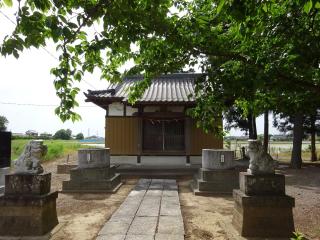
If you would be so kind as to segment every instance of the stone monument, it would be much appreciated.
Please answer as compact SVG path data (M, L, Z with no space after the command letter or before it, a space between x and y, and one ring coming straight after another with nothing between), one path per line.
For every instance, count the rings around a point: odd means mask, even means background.
M240 235L244 237L275 238L287 238L291 237L294 230L294 226L292 210L294 206L294 198L290 197L285 194L285 176L281 174L275 173L275 169L276 163L269 154L264 151L261 142L257 140L249 140L249 146L248 151L250 158L250 164L247 172L241 172L239 176L240 185L240 189L234 190L233 195L235 202L232 222L235 228L239 231Z
M78 150L78 166L75 168L70 170L70 181L63 181L62 192L116 192L122 184L120 174L115 174L115 166L110 166L110 148L90 148L88 149L82 149Z
M32 141L27 144L21 156L15 162L14 173L6 175L5 180L5 191L4 195L0 197L0 236L18 236L41 236L46 234L52 230L58 223L56 208L56 199L59 193L55 192L51 192L51 173L43 173L43 169L40 163L40 159L46 152L46 147L41 140L36 141Z
M10 173L11 157L11 132L8 132L0 131L0 193L1 195L4 191L5 179L5 175Z
M202 168L199 169L198 174L196 174L193 183L193 190L195 195L225 194L232 194L233 189L239 188L239 177L238 179L239 172L244 166L248 167L248 162L244 161L234 161L234 151L221 149L202 149Z

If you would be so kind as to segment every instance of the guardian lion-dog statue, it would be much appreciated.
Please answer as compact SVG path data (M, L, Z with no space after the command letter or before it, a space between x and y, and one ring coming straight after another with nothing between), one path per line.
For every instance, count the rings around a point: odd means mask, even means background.
M248 154L250 158L250 162L248 172L252 174L274 174L275 172L275 168L277 165L277 163L263 148L261 141L257 140L250 140L252 139L248 140L249 144L248 149Z
M43 141L41 140L31 140L25 147L23 152L20 156L14 163L15 167L14 166L15 173L36 174L40 174L44 172L43 168L40 163L40 159L47 154L47 146L43 145Z

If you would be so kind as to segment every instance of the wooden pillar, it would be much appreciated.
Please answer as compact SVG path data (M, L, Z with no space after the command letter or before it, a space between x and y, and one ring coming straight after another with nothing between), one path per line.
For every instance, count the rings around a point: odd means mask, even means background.
M141 162L142 149L143 139L143 121L142 117L143 107L139 106L138 109L138 147L137 145L138 149L137 163L140 164Z
M186 164L190 164L191 145L191 129L192 125L190 117L186 117L185 120L185 144L186 160Z

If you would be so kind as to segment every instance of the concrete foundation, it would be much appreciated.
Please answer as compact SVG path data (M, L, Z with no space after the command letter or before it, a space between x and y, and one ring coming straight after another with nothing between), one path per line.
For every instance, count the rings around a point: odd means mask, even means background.
M115 174L115 166L108 168L92 168L84 169L76 168L70 170L70 181L63 181L62 192L93 192L91 193L100 192L115 192L119 189L122 184L120 174Z
M71 169L75 168L79 165L73 164L60 164L58 165L57 166L57 173L60 174L69 174Z
M10 172L10 168L8 167L4 167L6 168L0 168L0 194L3 194L4 193L5 183L5 175L9 174Z
M5 193L4 195L0 197L0 236L41 236L51 231L58 223L56 208L56 199L58 196L58 192L50 192L51 173L45 173L37 175L19 174L11 174L6 176Z
M233 190L239 188L239 179L238 175L240 170L234 169L216 170L212 170L200 168L198 173L195 178L193 182L193 190L195 195L200 195L223 194L232 194Z
M116 166L110 167L110 149L106 148L102 149L80 149L78 152L78 167L70 170L70 181L63 181L62 190L64 192L93 192L91 193L100 192L115 192L119 189L122 184L120 175L115 173Z
M279 174L257 175L242 172L240 175L240 189L233 191L233 196L235 201L232 225L239 231L241 236L246 237L273 238L290 238L294 230L294 226L292 210L294 206L294 198L285 195L284 176Z

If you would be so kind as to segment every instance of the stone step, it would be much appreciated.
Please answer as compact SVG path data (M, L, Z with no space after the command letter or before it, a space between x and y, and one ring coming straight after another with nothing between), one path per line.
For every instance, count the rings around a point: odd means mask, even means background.
M198 176L197 178L202 180L205 181L218 181L216 182L224 181L227 179L231 181L234 181L239 183L239 170L234 169L222 170L213 170L205 169L201 168L200 170L199 168Z
M231 194L232 194L233 189L235 189L239 188L238 184L234 183L236 182L226 180L224 181L206 181L200 180L198 179L195 183L194 187L199 191L202 191L214 193Z
M79 168L71 169L70 172L70 177L71 181L81 182L94 181L98 181L102 179L109 179L115 176L115 167L110 167L112 168L82 168L84 169Z
M63 181L62 192L92 192L90 193L97 192L110 192L114 193L115 192L119 189L122 184L120 174L115 174L112 178L108 179L103 179L92 181L76 181L72 180L68 181Z

